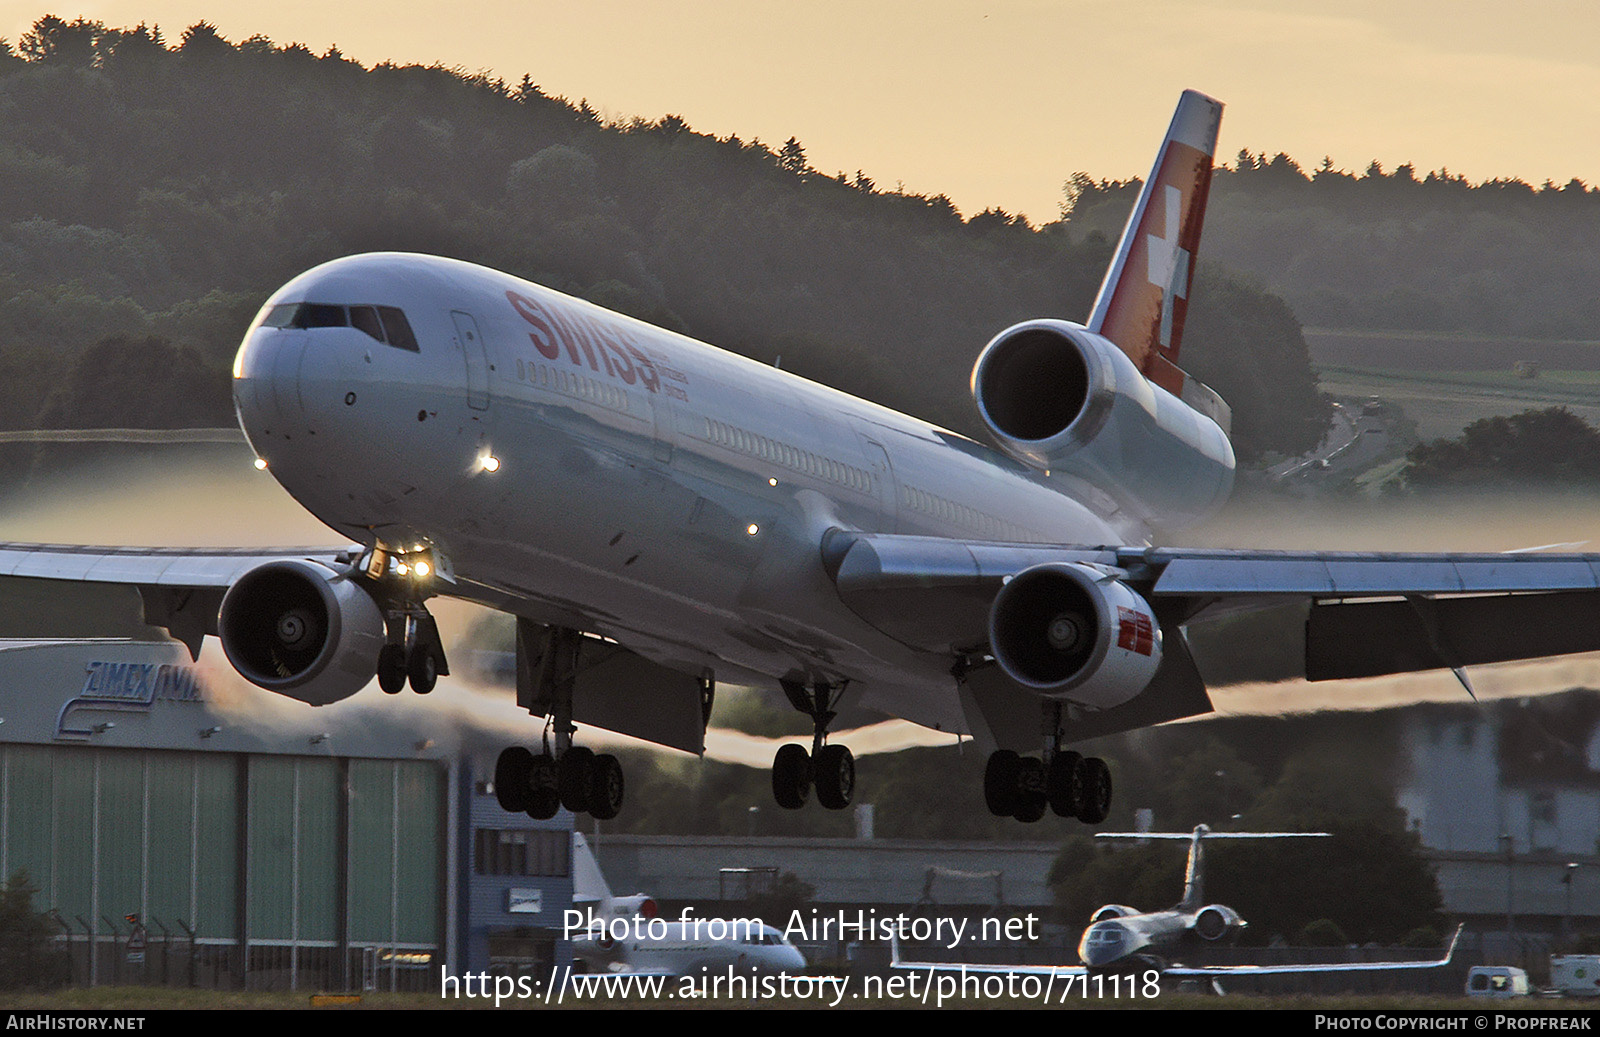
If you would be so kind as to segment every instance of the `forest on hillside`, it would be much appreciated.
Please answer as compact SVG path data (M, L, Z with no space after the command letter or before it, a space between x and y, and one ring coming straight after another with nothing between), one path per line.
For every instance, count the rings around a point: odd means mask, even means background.
M438 253L490 265L752 356L969 434L980 434L966 381L982 344L1010 323L1044 315L1083 320L1111 253L1105 239L990 211L963 218L948 199L881 190L865 175L827 174L812 167L799 140L778 144L698 133L674 116L603 121L587 104L546 95L529 76L516 84L439 67L362 64L259 37L232 43L201 22L170 41L154 29L46 17L0 53L0 335L0 427L230 424L226 370L243 329L271 290L313 264L353 252L396 249ZM1200 265L1183 364L1231 402L1240 457L1303 450L1318 440L1327 420L1297 321L1287 305L1212 264Z
M1534 186L1513 177L1473 183L1444 169L1422 174L1407 163L1387 172L1375 161L1359 174L1335 168L1328 158L1310 172L1284 153L1269 157L1244 150L1215 172L1205 232L1205 254L1285 299L1306 326L1389 329L1596 340L1600 331L1600 190L1578 179ZM1131 209L1139 181L1099 181L1078 173L1069 182L1063 216L1076 233L1114 236Z

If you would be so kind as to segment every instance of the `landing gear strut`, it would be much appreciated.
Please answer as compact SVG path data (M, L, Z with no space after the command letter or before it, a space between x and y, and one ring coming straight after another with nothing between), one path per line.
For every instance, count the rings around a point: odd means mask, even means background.
M1051 702L1044 707L1044 749L1041 760L1021 756L1009 749L991 753L985 769L984 789L986 805L993 815L1013 817L1028 824L1042 818L1047 807L1059 816L1074 817L1086 824L1101 824L1109 814L1112 796L1112 779L1105 761L1062 749L1061 704Z
M388 694L398 694L408 681L416 694L427 694L433 690L440 675L448 675L449 671L436 623L430 613L420 604L412 604L386 618L388 641L380 652L377 665L377 676L381 689Z
M836 810L847 808L852 801L855 784L855 767L852 753L844 745L825 745L828 726L837 714L832 710L843 690L817 681L808 689L805 684L795 681L782 681L781 685L794 708L812 717L814 728L812 749L809 753L799 744L786 744L779 749L772 767L773 798L785 809L799 809L805 805L814 786L818 802L827 809Z
M498 757L495 773L495 794L501 807L510 812L524 812L537 819L551 819L562 806L575 813L587 813L599 820L613 819L621 809L625 788L621 765L613 755L599 754L571 742L576 730L572 720L573 694L582 639L582 632L568 628L543 628L519 617L517 635L518 704L549 719L540 753L520 747L507 748Z

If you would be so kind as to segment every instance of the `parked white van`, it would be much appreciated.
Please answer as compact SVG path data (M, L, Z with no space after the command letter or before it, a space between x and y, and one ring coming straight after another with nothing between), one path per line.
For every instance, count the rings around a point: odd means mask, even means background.
M1528 996L1532 991L1527 974L1524 969L1508 966L1486 966L1473 966L1469 972L1465 990L1468 996L1495 998L1506 998Z

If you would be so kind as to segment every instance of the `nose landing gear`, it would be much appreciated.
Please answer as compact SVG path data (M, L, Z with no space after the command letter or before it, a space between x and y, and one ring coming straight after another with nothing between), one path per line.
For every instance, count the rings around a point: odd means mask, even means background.
M380 652L377 667L379 687L388 694L398 694L408 682L416 694L427 694L433 690L440 675L448 675L449 670L434 618L420 605L413 605L387 619L389 641Z

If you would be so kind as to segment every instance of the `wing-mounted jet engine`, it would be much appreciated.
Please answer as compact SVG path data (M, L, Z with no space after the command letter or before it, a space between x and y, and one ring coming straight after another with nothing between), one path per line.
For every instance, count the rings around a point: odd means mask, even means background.
M1098 708L1110 708L1134 698L1151 682L1161 661L1161 627L1150 605L1109 571L1080 562L1038 564L1017 574L1004 584L991 607L989 623L990 647L997 662L1012 679L1044 696Z
M307 560L285 559L262 564L241 575L225 593L216 629L229 660L242 676L263 688L316 705L326 705L354 694L373 679L376 663L385 643L385 621L377 603L350 575Z

